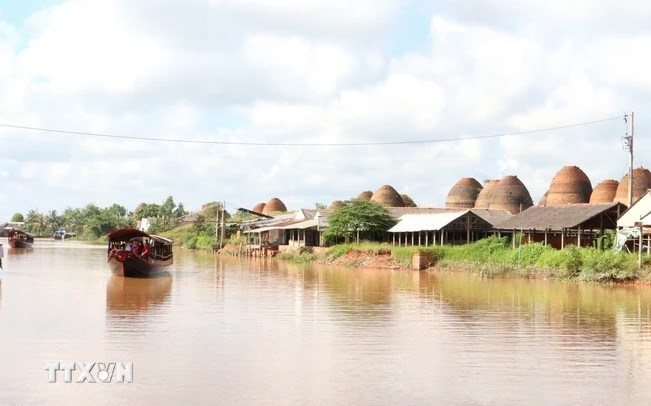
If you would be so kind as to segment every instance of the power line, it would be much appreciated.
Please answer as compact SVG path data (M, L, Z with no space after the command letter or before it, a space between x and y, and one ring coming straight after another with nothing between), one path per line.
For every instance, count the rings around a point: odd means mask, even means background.
M441 138L437 139L417 140L386 141L368 142L336 143L285 143L263 142L218 141L202 140L170 139L119 135L54 129L0 123L0 127L74 135L81 135L107 138L146 141L152 141L193 144L231 145L248 146L296 146L313 147L336 146L369 146L392 145L421 144L429 144L434 143L495 138L514 135L521 135L551 131L583 126L591 125L604 122L622 119L622 116L603 119L539 129L474 136Z

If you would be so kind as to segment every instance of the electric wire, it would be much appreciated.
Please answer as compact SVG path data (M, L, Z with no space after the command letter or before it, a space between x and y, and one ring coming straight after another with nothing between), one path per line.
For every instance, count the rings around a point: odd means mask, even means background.
M425 144L495 138L516 135L522 135L566 129L575 127L586 126L621 119L626 117L618 116L603 119L537 129L484 135L440 138L436 139L414 140L401 140L385 141L321 143L290 143L263 142L231 141L205 140L171 139L161 138L132 136L100 133L65 130L0 123L0 127L73 135L78 135L118 139L193 144L231 145L242 146L291 146L314 147L355 146L373 146L392 145Z

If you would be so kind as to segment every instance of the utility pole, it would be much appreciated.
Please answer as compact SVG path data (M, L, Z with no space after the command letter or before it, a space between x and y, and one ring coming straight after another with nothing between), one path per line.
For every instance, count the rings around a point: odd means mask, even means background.
M633 192L633 148L634 126L634 112L631 112L630 117L630 126L628 119L629 119L629 115L624 116L625 123L627 124L625 136L623 138L623 146L625 150L628 150L629 154L629 173L628 196L628 207L632 206Z
M220 211L218 207L216 211L215 209L215 238L219 243L219 234L219 213ZM219 244L219 248L221 248L221 244Z
M227 202L223 201L221 207L222 214L221 217L221 243L220 248L223 248L224 244L225 236L225 203Z

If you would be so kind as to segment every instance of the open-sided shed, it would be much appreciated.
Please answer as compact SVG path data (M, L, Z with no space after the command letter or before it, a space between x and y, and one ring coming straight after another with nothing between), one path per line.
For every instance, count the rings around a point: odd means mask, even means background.
M519 232L523 233L523 242L542 242L546 245L550 245L556 248L562 248L569 243L579 246L591 246L594 239L608 229L615 230L617 226L617 220L627 207L620 203L608 203L606 204L582 204L551 206L534 206L501 222L497 223L495 227L501 231L507 231L513 233Z
M388 230L392 237L392 245L422 245L426 246L445 243L456 244L470 243L494 233L493 224L512 216L507 210L472 209L468 210L447 210L433 212L407 213L399 217L399 221L395 226Z

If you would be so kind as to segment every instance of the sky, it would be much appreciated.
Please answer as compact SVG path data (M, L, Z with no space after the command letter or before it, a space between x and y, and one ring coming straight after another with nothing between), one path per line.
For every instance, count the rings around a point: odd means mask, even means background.
M104 208L116 203L132 211L140 202L161 204L169 195L191 212L208 202L224 200L228 211L278 198L291 210L345 200L388 183L423 207L443 207L450 188L464 176L482 181L517 175L537 202L562 166L577 165L590 177L593 187L606 178L619 180L628 172L629 156L621 142L628 129L623 117L634 113L634 166L650 167L649 117L651 109L651 7L646 0L554 1L485 0L481 1L345 0L124 0L0 1L0 220L8 221L14 213L62 211L94 204Z

